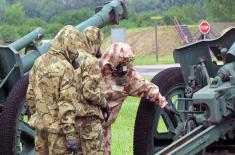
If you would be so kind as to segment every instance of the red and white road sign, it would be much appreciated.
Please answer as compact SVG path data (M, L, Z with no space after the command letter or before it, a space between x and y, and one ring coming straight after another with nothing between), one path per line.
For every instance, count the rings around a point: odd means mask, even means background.
M199 26L200 32L203 34L208 34L210 30L210 26L208 22L206 21L202 21Z

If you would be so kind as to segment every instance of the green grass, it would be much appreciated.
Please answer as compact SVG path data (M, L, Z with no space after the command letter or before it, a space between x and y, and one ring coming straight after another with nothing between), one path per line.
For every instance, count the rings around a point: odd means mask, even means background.
M153 76L145 76L144 79L150 81L153 79Z
M128 97L123 104L122 108L119 114L117 119L113 125L112 126L112 154L115 155L132 155L133 153L133 142L134 126L135 118L140 99L138 98L132 97Z
M134 128L135 118L137 111L140 99L141 98L132 97L128 97L123 104L123 105L117 119L113 125L112 126L112 154L115 155L132 155L133 153L133 140ZM159 124L157 129L158 129L159 132L165 132L167 131L167 127L166 127L162 118L160 118Z
M145 65L160 64L173 64L174 62L174 60L172 54L164 55L159 56L158 62L156 62L156 56L153 54L149 55L143 55L145 56L141 55L137 56L134 62L134 65Z
M134 97L127 97L127 98L123 104L116 121L115 122L112 126L112 154L115 155L132 155L133 153L133 141L134 127L135 119L140 100L140 98ZM166 132L167 128L164 123L163 119L160 117L158 128L157 128L159 132ZM150 81L153 77L152 76L148 76L143 78Z

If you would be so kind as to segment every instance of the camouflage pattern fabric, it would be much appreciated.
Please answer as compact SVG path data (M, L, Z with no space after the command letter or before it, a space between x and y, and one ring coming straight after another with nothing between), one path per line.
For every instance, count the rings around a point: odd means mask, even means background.
M80 64L80 68L76 70L75 69L77 84L77 86L80 94L79 99L84 105L85 110L85 114L77 114L77 116L83 117L83 116L87 117L88 116L97 116L102 120L103 120L103 116L101 110L101 108L105 108L107 106L107 102L103 93L101 82L102 77L101 72L101 70L98 59L95 56L97 51L94 51L94 49L99 49L103 40L103 37L96 37L99 36L103 36L101 32L98 28L94 27L89 27L84 30L84 39L81 41L82 43L80 50L80 56L79 54Z
M167 103L166 99L160 94L159 89L156 85L150 82L145 80L134 68L130 63L135 57L135 50L127 44L119 42L121 43L116 43L112 44L106 53L102 55L101 62L102 66L103 86L105 97L111 110L111 114L107 122L103 123L104 130L105 154L111 154L111 124L115 121L123 103L127 96L144 97L154 103L164 107ZM126 82L124 85L117 85L116 80L117 82L117 76L115 72L117 65L124 63L129 65L127 67Z
M78 100L84 105L85 113L76 113L77 127L78 132L79 131L81 144L82 148L82 152L87 152L84 154L99 154L103 153L103 147L101 150L101 146L103 146L103 136L101 125L104 118L102 112L101 108L107 107L107 102L103 93L101 82L101 70L98 59L95 57L96 53L100 47L103 40L102 34L98 28L93 27L89 27L84 30L84 37L80 40L82 43L80 50L79 57L80 61L80 65L79 69L75 70L77 87L79 91L78 93L80 94ZM88 120L92 119L92 121Z
M41 56L36 60L32 68L29 73L29 85L27 93L27 100L29 107L30 113L32 114L29 122L30 126L36 129L36 136L35 141L36 153L47 152L43 154L52 154L54 145L53 143L57 140L52 137L57 137L59 133L63 133L66 138L71 136L72 137L76 136L75 129L75 113L82 113L84 109L82 104L77 101L77 92L75 84L74 70L71 64L73 60L78 57L78 50L80 46L78 41L80 37L81 33L72 26L67 25L61 30L59 32L54 39L48 53ZM67 150L61 150L63 152Z
M40 130L35 130L35 150L37 155L44 155L48 154L49 150L47 146L48 144L47 139L47 135L42 132L44 131Z
M135 49L131 47L127 44L126 43L118 42L113 44L108 48L107 52L105 52L102 56L101 61L101 65L106 67L107 64L107 67L111 67L112 70L115 71L116 67L120 64L128 63L134 60L135 58L136 53ZM103 67L102 68L103 70Z
M112 135L111 130L111 125L108 126L104 127L103 126L104 141L104 155L111 155L111 144L112 140L111 139Z
M79 151L73 152L67 150L66 143L66 136L58 134L50 133L48 133L47 137L48 141L49 155L83 155L83 153ZM78 139L80 139L79 135L77 133L75 137ZM78 148L81 147L79 142L78 147Z
M103 155L104 153L104 148L103 135L103 131L102 124L101 120L94 117L88 117L88 119L81 118L76 120L76 127L78 132L80 136L79 139L81 148L83 155Z
M76 115L82 117L85 116L98 116L102 121L103 119L103 115L101 109L107 106L107 102L103 93L101 85L101 68L100 70L98 59L93 56L89 54L85 53L80 53L79 57L80 61L80 68L75 71L77 79L77 84L78 88L79 86L80 102L84 104L85 114L79 113ZM81 83L80 86L78 83Z
M87 27L84 31L85 38L83 42L83 44L81 48L81 50L94 56L96 56L96 54L100 48L104 39L103 34L100 30L101 29L92 26L88 26L90 27Z
M62 135L48 132L40 130L36 130L35 142L35 146L36 154L39 155L72 155L76 154L77 155L82 155L82 153L76 152L76 153L68 151L66 147L66 139L65 135ZM79 138L77 135L79 134L76 134L76 137ZM80 147L80 146L81 145L77 146Z

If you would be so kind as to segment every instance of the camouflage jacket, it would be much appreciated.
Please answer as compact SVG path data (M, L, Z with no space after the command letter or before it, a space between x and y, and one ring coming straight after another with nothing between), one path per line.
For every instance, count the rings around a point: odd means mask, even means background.
M108 67L107 68L105 64L102 68L102 73L103 79L102 83L103 86L106 99L111 110L111 114L107 123L105 123L105 127L113 123L116 119L119 111L120 111L122 104L128 95L129 96L140 97L144 97L152 102L156 103L163 107L167 104L166 99L160 94L159 89L156 85L146 80L136 71L132 65L129 65L128 68L126 84L124 86L120 86L116 84L117 77L116 77L111 68ZM106 63L101 63L104 64Z
M105 108L107 106L107 102L104 96L102 87L101 82L101 70L98 59L95 57L97 50L101 45L102 39L101 34L97 33L101 33L98 28L90 27L89 27L84 30L84 37L82 41L81 39L82 45L80 51L79 60L80 58L80 68L75 71L76 73L77 86L80 93L80 99L79 97L80 102L84 104L85 110L85 114L77 114L77 116L97 116L101 119L103 119L103 115L101 109L101 108ZM97 36L101 36L98 39Z
M73 60L77 58L78 54L78 50L79 46L77 42L80 32L71 26L65 26L57 35L53 41L51 46L48 52L37 59L29 73L29 85L27 93L27 100L32 117L30 118L29 123L31 126L40 129L46 129L50 132L58 133L61 128L64 133L68 135L75 134L75 114L76 110L78 113L83 111L83 105L77 101L77 92L75 84L74 72L74 68L71 64Z

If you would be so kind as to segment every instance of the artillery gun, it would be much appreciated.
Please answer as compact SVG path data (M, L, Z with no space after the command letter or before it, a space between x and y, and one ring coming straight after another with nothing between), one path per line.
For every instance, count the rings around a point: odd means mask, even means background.
M47 52L50 46L50 40L42 40L43 36L43 28L36 28L35 30L18 40L6 46L0 44L0 135L1 139L0 146L0 154L8 155L15 154L28 155L35 154L34 147L34 130L27 125L26 121L30 116L25 99L28 83L28 78L27 73L31 68L35 60L41 55ZM96 8L96 14L85 21L76 26L77 29L81 31L89 26L93 26L101 28L109 24L118 24L120 20L128 18L127 10L125 4L122 0L114 0L101 7ZM22 56L18 52L24 48L26 55Z
M157 74L151 81L158 85L161 92L167 99L169 104L172 104L180 112L179 116L174 115L164 112L157 106L145 99L141 99L136 118L134 137L134 155L153 154L164 155L171 154L175 155L208 154L212 155L219 154L235 154L235 76L235 28L231 28L218 38L200 41L174 50L173 54L176 63L180 63L180 67L169 68Z

